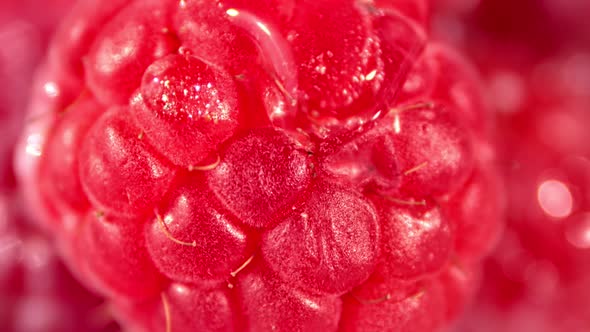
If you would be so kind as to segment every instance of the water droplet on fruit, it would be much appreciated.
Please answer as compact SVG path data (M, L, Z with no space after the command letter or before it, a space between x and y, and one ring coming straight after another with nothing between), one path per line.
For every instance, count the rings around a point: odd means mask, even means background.
M46 82L43 87L45 92L47 95L48 96L54 98L58 96L59 94L59 88L55 82Z
M324 75L326 72L326 66L323 64L318 64L315 69L319 74Z
M320 118L327 117L343 118L364 111L363 107L350 107L364 92L368 94L380 84L380 80L374 79L369 81L365 80L366 73L375 73L368 75L375 78L382 69L379 57L380 47L370 34L368 15L350 2L330 1L322 2L309 2L296 8L292 24L296 33L288 40L292 46L294 57L299 65L299 81L300 95L305 102L302 109L303 113L312 114L316 111ZM320 15L309 15L309 12L328 13Z
M297 74L295 62L288 43L286 39L282 36L278 29L269 22L266 22L249 11L241 10L230 8L226 12L231 22L248 33L255 43L261 50L260 54L263 58L263 64L269 67L268 69L272 71L271 76L279 79L286 92L292 95L296 94L297 86Z
M179 119L188 118L188 121L199 118L215 121L228 119L233 106L230 99L222 98L220 91L224 84L216 84L215 77L210 76L206 73L199 74L199 68L191 68L191 62L196 62L188 60L183 66L182 61L178 64L182 71L188 70L184 73L174 72L173 67L165 68L159 73L153 73L154 77L144 79L142 92L147 104L157 112L162 112L161 116L169 116ZM155 65L151 71L157 70Z
M378 71L377 69L374 69L365 75L363 79L366 81L371 81L377 77Z
M175 164L186 167L198 165L225 140L233 134L238 124L237 119L239 111L235 81L224 71L205 62L195 56L170 55L155 62L146 70L140 90L141 95L136 95L132 100L132 108L134 117L152 145Z
M543 212L552 217L557 218L565 218L571 214L573 206L573 200L571 192L568 186L564 183L558 180L551 179L543 182L539 185L537 192L537 197L539 205L543 211Z

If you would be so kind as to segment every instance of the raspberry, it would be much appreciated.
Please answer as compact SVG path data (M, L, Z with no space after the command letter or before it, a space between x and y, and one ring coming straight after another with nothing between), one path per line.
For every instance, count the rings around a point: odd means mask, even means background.
M77 5L56 36L47 61L41 68L30 113L36 117L26 128L17 154L18 176L36 213L57 238L67 262L86 285L107 297L115 310L114 314L126 328L142 331L338 331L435 331L449 324L470 298L480 260L494 243L499 216L493 153L487 133L488 121L472 67L452 50L428 38L428 2L390 1L219 1L186 1L84 2ZM39 154L26 153L32 143L39 143ZM473 235L481 245L469 245ZM485 211L476 210L485 201Z

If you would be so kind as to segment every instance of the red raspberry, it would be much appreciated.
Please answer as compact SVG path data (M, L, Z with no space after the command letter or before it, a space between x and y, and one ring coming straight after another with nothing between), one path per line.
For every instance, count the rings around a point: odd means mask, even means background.
M17 158L19 177L36 212L57 237L68 262L85 284L109 297L126 327L146 331L369 331L434 331L448 324L462 308L472 290L480 258L489 250L497 233L499 214L493 159L487 136L488 120L478 90L478 80L461 57L443 45L429 41L425 26L428 16L426 1L271 1L185 1L79 2L56 36L47 62L41 69L31 113L37 118L25 130Z

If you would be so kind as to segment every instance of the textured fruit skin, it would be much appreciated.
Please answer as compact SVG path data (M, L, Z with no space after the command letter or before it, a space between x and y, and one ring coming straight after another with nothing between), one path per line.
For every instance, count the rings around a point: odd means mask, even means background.
M475 284L479 261L494 244L500 219L495 180L494 157L488 135L490 124L473 69L453 50L428 38L428 2L327 0L317 1L139 1L129 2L80 1L57 34L47 62L41 67L30 113L40 118L25 129L17 154L18 177L36 214L58 239L67 262L85 284L109 298L122 325L133 331L276 331L435 331L447 326L461 310ZM40 155L26 153L32 136L40 142ZM58 91L50 96L42 89L54 81ZM476 207L488 203L481 221ZM463 244L474 235L480 247ZM469 199L470 205L461 210L461 201ZM493 179L480 186L479 178ZM56 156L61 149L67 158Z

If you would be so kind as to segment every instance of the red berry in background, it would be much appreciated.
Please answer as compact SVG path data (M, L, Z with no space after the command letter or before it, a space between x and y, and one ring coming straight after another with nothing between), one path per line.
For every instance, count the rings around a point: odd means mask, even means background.
M590 321L587 308L590 304L586 295L590 279L588 233L588 212L590 208L590 150L587 143L590 138L586 129L590 121L590 95L587 88L590 83L590 49L587 45L588 37L587 19L581 17L590 9L588 1L483 1L479 5L458 15L447 8L439 17L438 35L458 43L474 58L484 74L485 86L498 120L499 159L503 167L507 197L507 231L494 252L484 265L483 286L472 309L468 313L456 331L538 331L542 332L573 331L587 331Z
M560 331L566 328L572 331L585 331L589 321L585 309L588 305L583 289L587 289L590 272L586 263L590 255L585 237L588 225L586 221L590 205L588 193L590 152L586 143L589 138L585 129L590 120L587 110L590 104L590 95L571 80L579 73L590 72L589 53L580 51L542 59L533 66L534 75L521 68L505 67L490 75L490 82L505 80L521 85L520 97L510 97L511 91L499 107L511 113L500 114L505 129L501 132L504 144L505 171L510 202L508 212L509 230L493 258L487 263L490 277L483 291L488 300L498 304L499 321L505 321L507 330L516 324L530 324L541 316L546 318L538 331ZM496 92L501 94L503 89L497 87ZM518 317L520 311L528 317Z
M203 1L137 1L131 3L80 1L55 36L46 62L40 68L29 113L34 118L24 131L16 156L17 174L32 210L57 240L68 265L87 286L108 297L120 322L132 331L368 331L437 331L449 325L472 295L481 259L494 245L499 228L501 207L489 133L490 121L473 67L452 49L429 38L427 24L429 15L427 1ZM476 237L478 246L467 240Z
M590 138L586 129L590 119L590 94L582 87L590 72L590 54L584 49L543 58L529 67L499 65L488 71L490 91L495 94L497 103L501 143L508 197L508 229L498 248L486 264L486 278L479 303L474 310L480 319L492 319L497 322L489 330L518 331L525 329L539 331L585 331L590 322L586 309L590 303L584 294L587 290L590 273L587 263L590 255L587 237L590 206L590 151L586 143ZM473 324L482 324L474 319Z
M485 58L491 53L503 54L496 47L509 47L519 51L530 53L529 56L551 56L555 51L573 46L585 46L590 42L590 24L586 18L586 14L590 9L590 2L583 0L562 1L558 0L524 0L516 2L508 0L441 0L433 3L433 25L434 35L453 42L463 47L472 56ZM530 63L530 58L523 61ZM499 60L505 58L504 54Z
M24 208L14 192L4 190L0 197L0 246L2 253L0 260L0 330L10 332L52 332L75 331L102 332L118 330L109 311L103 300L87 292L70 274L61 261L50 240L22 215Z

